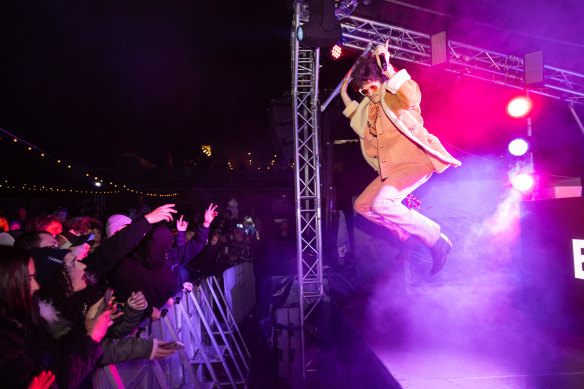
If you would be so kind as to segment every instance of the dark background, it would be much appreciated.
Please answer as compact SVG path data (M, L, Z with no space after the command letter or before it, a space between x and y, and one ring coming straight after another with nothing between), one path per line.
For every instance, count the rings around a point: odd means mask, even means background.
M73 166L96 170L115 167L121 153L132 152L158 166L169 165L169 154L175 166L201 161L200 144L211 144L219 166L230 160L240 161L250 151L267 165L275 148L270 142L269 101L290 94L290 27L293 15L289 1L245 2L143 1L139 2L106 1L77 1L4 2L0 9L0 126ZM520 56L534 50L543 50L545 63L584 73L584 29L580 20L584 7L580 1L551 2L547 1L385 1L375 0L359 5L354 14L427 33L446 30L449 38L484 48ZM406 67L420 84L424 95L422 107L428 129L439 136L456 157L504 154L508 140L525 132L525 122L509 119L504 112L506 102L520 92L401 62L396 67ZM535 96L534 133L541 139L538 156L546 169L563 176L581 176L583 139L564 103ZM348 59L332 62L326 49L322 51L321 96L326 96L352 64L356 53L347 53ZM22 174L21 166L32 165L26 177L36 171L52 177L59 172L43 171L46 165L19 149L11 157L10 174ZM331 105L329 122L338 121L331 133L339 137L352 136L343 119L338 120L339 98ZM576 109L583 116L580 104Z

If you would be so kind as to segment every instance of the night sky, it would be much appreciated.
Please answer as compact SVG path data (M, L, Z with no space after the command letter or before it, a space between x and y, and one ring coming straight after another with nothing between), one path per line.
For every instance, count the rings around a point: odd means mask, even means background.
M1 50L0 55L0 127L78 166L109 167L122 152L130 151L162 166L170 151L175 158L187 157L202 144L229 145L233 150L249 148L269 148L268 109L270 101L290 93L290 59L289 38L292 12L287 1L241 2L148 1L126 2L106 1L77 1L3 2L0 11ZM387 1L373 0L370 5L358 5L357 14L428 33L447 30L450 38L477 46L517 55L543 48L545 63L584 73L584 33L581 21L584 6L578 1L526 1ZM347 62L334 63L323 59L322 89L333 88L347 68ZM455 136L434 127L434 132L460 147L467 148L477 140ZM437 75L413 70L430 97L443 92L428 90L428 81Z

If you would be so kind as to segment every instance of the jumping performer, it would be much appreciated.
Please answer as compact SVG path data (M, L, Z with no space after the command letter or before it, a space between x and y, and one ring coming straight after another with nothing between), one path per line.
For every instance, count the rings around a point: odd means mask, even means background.
M377 46L374 55L369 54L361 58L342 81L341 96L346 107L343 114L349 118L352 129L358 134L364 158L380 175L369 184L357 199L354 205L354 210L369 220L388 229L403 242L413 236L421 240L430 250L433 259L432 276L443 268L452 245L447 236L442 233L440 227L437 223L402 204L402 200L418 187L429 179L434 172L440 173L450 166L460 166L461 162L452 157L441 144L437 137L430 134L424 127L420 108L421 94L418 84L412 80L405 68L397 72L390 62L390 57L387 46ZM346 91L351 79L364 97L360 103L351 99Z

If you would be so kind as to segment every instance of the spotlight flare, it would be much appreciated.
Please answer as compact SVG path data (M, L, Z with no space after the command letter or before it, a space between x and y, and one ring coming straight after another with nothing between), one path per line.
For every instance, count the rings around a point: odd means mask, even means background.
M511 177L511 182L514 188L522 192L529 192L533 188L535 181L532 175L526 173L522 173L515 176Z
M523 139L518 138L510 142L508 146L508 149L511 154L515 156L520 156L526 153L528 149L528 143Z
M507 107L507 111L509 115L516 118L520 118L527 115L531 111L533 104L531 100L527 97L517 97L510 101Z

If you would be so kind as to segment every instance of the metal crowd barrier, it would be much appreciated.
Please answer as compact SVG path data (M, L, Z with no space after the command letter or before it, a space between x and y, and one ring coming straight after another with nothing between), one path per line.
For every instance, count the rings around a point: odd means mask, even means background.
M167 342L173 340L180 341L186 347L168 358L160 360L136 360L96 369L93 374L93 386L97 389L154 388L168 389L173 388L247 388L251 356L238 325L241 321L234 312L241 316L249 304L242 308L238 302L250 299L239 295L250 285L254 285L252 264L241 264L225 271L227 297L215 276L208 277L193 285L192 292L184 291L175 297L173 305L163 307L161 319L152 323L148 318L144 331L139 331L141 337L154 338ZM234 279L230 274L238 274Z

